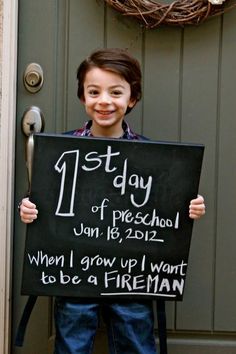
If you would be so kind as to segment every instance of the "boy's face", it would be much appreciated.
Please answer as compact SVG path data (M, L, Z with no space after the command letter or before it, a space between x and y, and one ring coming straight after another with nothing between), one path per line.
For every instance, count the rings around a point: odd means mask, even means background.
M94 136L115 137L119 137L123 135L122 122L128 106L132 108L135 104L135 100L131 100L131 91L129 83L121 76L115 73L98 68L93 68L86 73L84 84L84 99L81 101L84 103L86 111L89 116L93 121L91 130Z

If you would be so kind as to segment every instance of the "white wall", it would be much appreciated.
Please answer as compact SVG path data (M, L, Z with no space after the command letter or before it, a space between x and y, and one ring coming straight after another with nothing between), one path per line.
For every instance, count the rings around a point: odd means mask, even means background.
M0 244L0 354L5 354L10 353L10 316L11 294L11 266L13 218L14 206L13 207L14 185L14 164L15 136L16 77L17 41L17 0L0 0L0 172Z

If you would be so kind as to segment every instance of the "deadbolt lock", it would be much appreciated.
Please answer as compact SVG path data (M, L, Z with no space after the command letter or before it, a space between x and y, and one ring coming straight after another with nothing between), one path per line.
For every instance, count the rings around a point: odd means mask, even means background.
M30 63L26 68L25 70L23 79L24 85L28 92L33 93L34 93L38 92L41 88L43 84L43 71L40 65L36 63Z

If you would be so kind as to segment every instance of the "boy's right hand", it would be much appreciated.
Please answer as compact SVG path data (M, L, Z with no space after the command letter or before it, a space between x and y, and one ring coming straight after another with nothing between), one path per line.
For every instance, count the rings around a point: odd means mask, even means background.
M19 208L20 218L21 216L21 221L25 223L31 223L36 219L37 219L38 210L36 209L36 205L29 200L29 198L23 198Z

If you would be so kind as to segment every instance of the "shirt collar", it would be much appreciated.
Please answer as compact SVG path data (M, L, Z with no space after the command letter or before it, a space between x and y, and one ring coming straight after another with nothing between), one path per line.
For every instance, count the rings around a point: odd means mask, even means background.
M128 123L124 121L122 123L122 127L124 132L120 139L124 139L131 140L138 139L138 137L131 129ZM74 134L72 135L81 136L89 136L93 137L93 135L91 131L92 124L92 120L90 120L86 122L83 128L75 130Z

